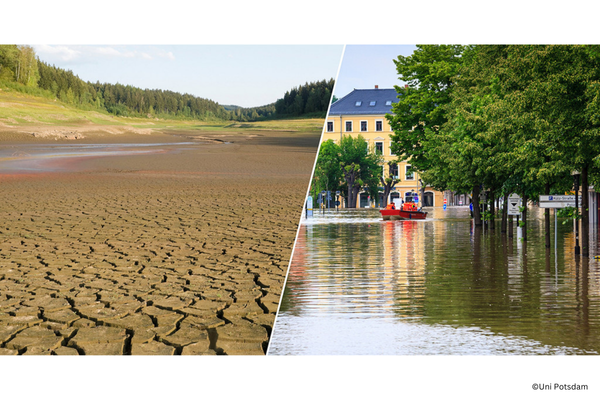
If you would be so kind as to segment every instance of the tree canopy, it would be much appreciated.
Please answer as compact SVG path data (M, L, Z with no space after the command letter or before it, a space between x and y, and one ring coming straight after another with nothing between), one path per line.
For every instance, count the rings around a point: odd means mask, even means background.
M437 46L419 46L412 56L400 57L395 61L399 78L408 83L407 87L396 87L400 100L393 108L394 115L387 116L395 132L392 136L394 152L410 162L428 184L438 189L473 194L473 202L477 205L479 189L488 192L491 197L516 192L528 198L535 198L542 193L562 193L572 185L571 170L581 171L583 187L599 180L600 152L600 52L599 46L555 45L527 45L459 46L441 45ZM584 226L588 213L583 213Z
M311 192L314 196L323 190L340 190L347 199L346 208L355 208L360 190L366 190L373 198L377 197L381 167L383 157L374 151L369 151L367 141L360 135L353 137L349 135L344 135L339 145L330 140L323 142L320 149L311 186Z

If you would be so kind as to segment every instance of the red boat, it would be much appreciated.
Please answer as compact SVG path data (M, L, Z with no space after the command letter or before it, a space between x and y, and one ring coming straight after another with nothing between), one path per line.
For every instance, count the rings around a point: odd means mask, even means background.
M384 220L410 220L414 219L421 220L426 219L427 213L422 211L418 209L415 203L404 203L401 209L396 209L389 206L385 209L381 209L380 212Z

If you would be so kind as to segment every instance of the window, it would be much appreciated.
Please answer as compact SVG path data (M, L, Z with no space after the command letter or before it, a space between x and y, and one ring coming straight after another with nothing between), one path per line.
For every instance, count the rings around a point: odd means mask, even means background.
M405 202L415 202L416 198L418 198L418 194L415 192L406 192L405 195Z
M375 150L376 154L382 155L383 153L383 142L375 142Z
M352 121L346 121L345 126L345 131L348 132L352 132Z
M395 156L396 154L393 152L392 147L392 143L393 143L390 139L390 146L389 144L390 154L391 156Z
M399 175L399 169L397 164L391 164L390 167L390 176L391 176L396 179L398 179Z
M387 100L389 101L386 101L386 106L391 106L392 105L392 101L391 100Z
M370 106L372 107L376 105L376 101L372 101L369 103L369 107Z
M406 165L405 170L405 179L408 180L414 180L414 176L412 172L409 172L409 171L411 167L410 165Z
M327 132L333 132L334 130L334 125L333 121L327 121Z
M360 107L362 105L362 101L356 101L355 105L356 107Z
M383 129L383 121L376 121L376 125L375 130L378 131L382 131Z
M366 132L368 130L367 127L367 121L361 121L360 124L360 131L362 132Z

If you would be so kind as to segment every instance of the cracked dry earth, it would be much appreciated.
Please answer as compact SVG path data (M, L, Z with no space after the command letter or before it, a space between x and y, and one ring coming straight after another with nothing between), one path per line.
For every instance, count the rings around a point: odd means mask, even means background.
M108 157L78 164L77 170L69 173L3 177L0 181L0 312L0 355L20 354L29 355L183 355L238 354L261 355L265 353L277 308L315 152L317 146L289 147L282 145L238 144L228 145L210 145L176 154L124 157Z

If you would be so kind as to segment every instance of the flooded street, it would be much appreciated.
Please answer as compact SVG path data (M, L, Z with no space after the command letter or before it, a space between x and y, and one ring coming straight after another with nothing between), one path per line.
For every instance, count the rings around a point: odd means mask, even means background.
M552 248L547 252L544 246L543 211L535 207L530 208L528 242L513 238L501 235L499 220L495 231L473 230L466 207L451 207L445 212L441 208L431 209L426 221L382 221L378 210L346 210L321 213L302 221L282 303L269 349L269 354L374 354L417 355L458 354L483 355L510 354L598 354L600 350L600 266L595 257L596 247L592 244L590 259L576 260L573 254L574 240L571 223L558 222L558 247L554 251L554 218L552 214ZM590 235L594 243L598 236Z

